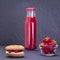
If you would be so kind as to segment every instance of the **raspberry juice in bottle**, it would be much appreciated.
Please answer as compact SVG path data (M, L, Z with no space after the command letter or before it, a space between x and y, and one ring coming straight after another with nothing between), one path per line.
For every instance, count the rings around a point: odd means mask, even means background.
M36 44L37 32L37 26L36 15L35 11L36 13L36 8L26 8L27 14L25 24L25 48L28 50L32 50L36 49Z

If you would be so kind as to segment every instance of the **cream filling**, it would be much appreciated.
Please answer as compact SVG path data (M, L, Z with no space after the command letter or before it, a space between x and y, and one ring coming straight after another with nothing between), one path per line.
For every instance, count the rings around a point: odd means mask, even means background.
M24 54L24 52L20 52L14 53L16 52L10 52L10 53L7 51L6 50L6 54Z

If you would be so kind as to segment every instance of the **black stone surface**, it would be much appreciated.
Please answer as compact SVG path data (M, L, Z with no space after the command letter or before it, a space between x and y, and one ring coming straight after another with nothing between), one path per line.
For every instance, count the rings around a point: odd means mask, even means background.
M0 0L0 45L16 44L23 44L24 46L24 27L26 16L26 10L24 10L28 7L33 7L37 8L36 15L38 23L38 28L37 41L38 45L39 44L41 40L47 36L49 36L57 40L60 45L60 0Z
M50 57L42 56L40 53L39 49L37 49L34 51L29 51L25 50L25 57L23 58L11 58L6 56L5 51L5 47L4 46L0 46L0 60L60 60L60 51L57 51L57 55L55 56Z

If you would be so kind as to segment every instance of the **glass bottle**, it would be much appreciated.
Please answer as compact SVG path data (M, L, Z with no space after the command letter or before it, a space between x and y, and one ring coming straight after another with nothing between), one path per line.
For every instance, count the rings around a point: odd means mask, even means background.
M27 14L25 24L25 48L29 50L33 50L36 49L36 42L37 34L36 36L37 32L37 27L36 14L36 8L26 8Z

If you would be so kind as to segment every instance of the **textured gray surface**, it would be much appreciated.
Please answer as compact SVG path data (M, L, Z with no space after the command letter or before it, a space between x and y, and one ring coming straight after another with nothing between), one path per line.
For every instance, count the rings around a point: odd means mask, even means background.
M38 49L34 51L29 51L25 50L25 57L23 58L12 58L6 57L5 50L3 46L0 46L0 60L60 60L60 51L58 51L56 56L51 57L41 56L39 49Z
M50 36L55 39L60 43L60 0L0 0L0 45L16 44L23 44L24 46L24 25L26 14L25 8L30 7L36 7L37 8L36 17L37 15L38 27L38 40L37 38L38 42L38 44L41 40L42 39L46 36Z

